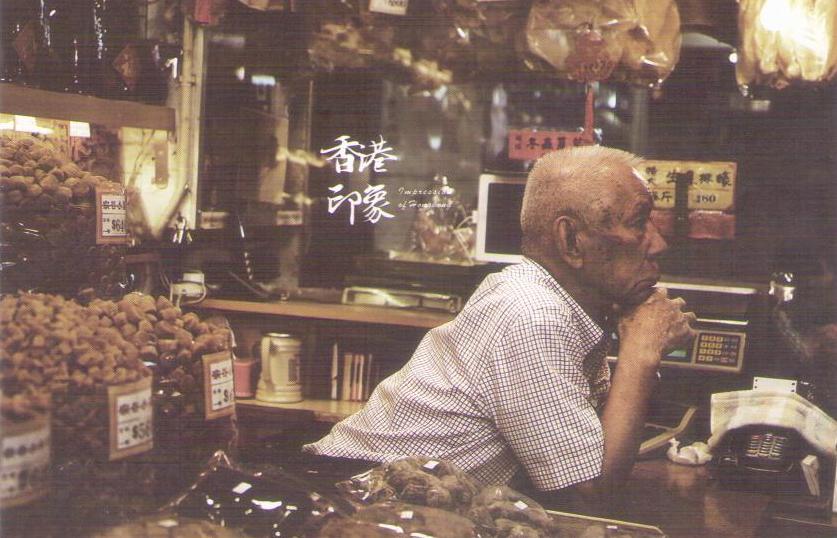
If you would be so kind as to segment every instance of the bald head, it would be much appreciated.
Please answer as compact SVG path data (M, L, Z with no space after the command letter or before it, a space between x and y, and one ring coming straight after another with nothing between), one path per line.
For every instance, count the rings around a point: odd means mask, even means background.
M621 188L618 178L631 174L631 169L638 167L641 161L638 157L621 150L599 146L583 146L548 153L536 162L528 177L521 210L522 252L530 257L537 252L544 253L551 241L552 225L557 217L563 215L571 216L588 226L608 228L618 217L612 213L615 199L619 199Z

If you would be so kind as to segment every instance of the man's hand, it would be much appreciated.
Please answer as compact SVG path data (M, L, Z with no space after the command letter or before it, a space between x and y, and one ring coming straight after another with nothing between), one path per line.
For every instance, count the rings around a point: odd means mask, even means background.
M692 312L683 312L684 301L680 299L668 299L666 289L657 289L643 302L622 315L618 328L620 340L618 363L601 421L604 434L604 455L601 474L598 478L578 485L575 490L579 492L591 508L605 509L628 478L638 451L649 399L656 381L656 372L663 354L687 342L695 336L690 324L696 319Z
M645 301L621 316L618 327L620 347L625 346L632 349L642 350L645 352L630 356L629 360L634 358L654 363L645 365L656 367L660 357L670 351L691 341L696 333L691 327L696 318L694 313L681 311L686 302L681 298L669 299L665 288L657 288Z

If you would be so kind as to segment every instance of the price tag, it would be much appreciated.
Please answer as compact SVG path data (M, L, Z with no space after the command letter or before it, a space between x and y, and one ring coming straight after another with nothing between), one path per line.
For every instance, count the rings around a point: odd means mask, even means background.
M128 236L126 222L126 197L124 193L105 190L97 190L97 244L124 244L128 242Z
M21 505L41 497L47 493L50 457L50 434L49 421L45 416L22 423L3 423L3 436L0 442L0 507L5 508Z
M149 450L153 447L153 408L151 396L151 388L152 378L148 377L134 383L108 387L108 401L110 429L109 457L111 461L142 453Z
M408 6L409 0L370 0L369 7L369 12L375 12L394 15L406 15Z
M714 210L725 211L734 209L734 196L737 168L736 162L710 162L646 160L640 171L648 182L652 192L655 209L670 209L674 207L675 189L678 177L683 177L688 183L688 210Z
M210 420L235 414L234 380L232 355L230 351L224 351L203 355L205 419Z

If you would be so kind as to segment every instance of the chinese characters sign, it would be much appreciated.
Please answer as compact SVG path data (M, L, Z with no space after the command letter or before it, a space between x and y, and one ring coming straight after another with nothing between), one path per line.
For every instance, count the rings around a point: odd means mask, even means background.
M363 151L368 147L350 138L346 134L334 140L339 143L331 148L320 150L321 154L332 154L325 160L334 161L337 173L351 173L355 171L355 163L357 162L357 171L362 172L371 166L375 172L386 172L385 161L390 160L397 160L397 157L389 153L392 149L381 136L379 141L371 141L368 152Z
M153 408L151 398L151 376L135 383L108 387L108 394L110 425L110 461L141 453L151 449L153 445L153 431L152 424Z
M234 414L235 410L233 360L229 350L205 355L202 357L204 373L204 393L205 415L206 421Z
M379 173L386 172L385 163L389 160L397 160L397 156L390 154L393 150L381 136L378 141L371 141L368 147L345 135L335 138L336 146L321 150L320 153L329 155L326 160L333 161L337 174L348 173L359 172L363 172L369 169ZM345 205L348 212L349 223L354 226L357 207L361 205L364 221L375 224L382 218L393 218L394 215L384 210L391 203L386 199L387 193L384 185L367 185L362 194L358 190L345 192L343 182L328 188L333 195L328 197L328 213L333 214Z
M659 160L646 160L640 171L648 182L654 198L654 206L658 209L670 209L674 207L675 189L678 176L684 178L688 183L688 210L710 210L725 211L734 209L734 191L737 169L736 163L730 162L667 161Z
M0 441L0 507L5 508L23 504L48 493L50 466L50 424L46 418L39 417L25 422L4 424L3 437Z
M345 194L341 194L344 188L343 184L339 184L328 188L336 196L328 197L328 213L333 214L343 203L348 202L349 220L350 224L354 226L355 218L355 208L359 205L363 205L364 220L373 224L378 222L381 217L392 218L395 216L381 209L390 204L386 199L387 192L384 189L385 185L377 185L373 186L369 185L365 188L362 195L357 191L353 191Z
M575 146L590 145L595 144L591 131L583 132L521 129L509 129L509 158L515 160L534 160L551 151Z
M97 191L97 244L112 244L114 243L123 244L128 242L128 235L126 225L126 198L124 193L118 192Z

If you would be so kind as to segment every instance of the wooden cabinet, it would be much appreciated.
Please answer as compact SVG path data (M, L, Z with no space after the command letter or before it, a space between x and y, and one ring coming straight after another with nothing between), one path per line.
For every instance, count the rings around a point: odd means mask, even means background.
M361 341L370 346L391 351L392 355L381 357L393 371L405 363L426 331L451 320L454 315L425 311L413 311L370 306L361 306L294 301L272 302L255 302L235 300L207 299L198 306L202 310L216 311L228 317L233 327L237 342L237 356L251 356L263 333L275 331L288 332L300 336L303 341L303 356L302 371L304 400L298 403L284 404L262 402L254 399L238 399L237 404L243 419L249 417L261 422L272 419L277 421L335 423L360 409L364 403L328 399L322 383L330 377L331 357L328 351L335 340Z

